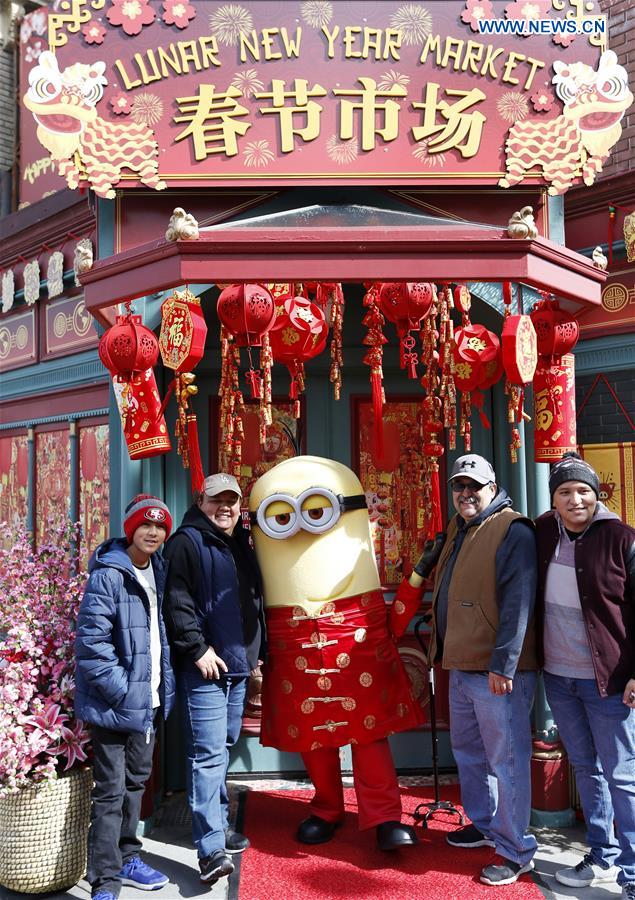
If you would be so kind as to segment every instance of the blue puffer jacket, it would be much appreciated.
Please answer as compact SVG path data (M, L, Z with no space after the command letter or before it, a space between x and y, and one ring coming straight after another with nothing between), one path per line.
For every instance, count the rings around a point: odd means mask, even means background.
M89 563L89 577L79 612L75 647L76 673L75 712L80 720L116 731L149 733L152 727L150 624L149 602L145 591L136 577L133 565L126 551L127 543L124 539L109 539L97 548ZM158 596L162 676L159 692L162 708L166 719L174 704L175 684L163 617L161 610L167 566L163 559L155 553L151 558Z

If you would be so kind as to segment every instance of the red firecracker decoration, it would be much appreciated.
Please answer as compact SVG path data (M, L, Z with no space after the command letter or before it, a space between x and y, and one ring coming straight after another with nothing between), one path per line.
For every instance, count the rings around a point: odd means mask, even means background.
M368 349L362 361L371 368L370 378L373 413L374 445L380 454L383 453L383 406L385 402L385 397L383 385L383 346L388 342L383 333L384 317L381 312L379 304L379 285L375 284L365 285L366 292L363 299L363 305L368 309L361 322L367 329L367 333L362 342Z
M400 362L401 368L407 368L409 378L417 378L416 366L419 359L414 349L415 342L409 332L419 328L421 322L429 312L435 296L435 290L434 285L427 283L412 283L399 282L381 284L379 294L379 301L381 310L385 317L395 324L400 338Z
M439 322L439 355L441 371L441 380L439 390L439 396L442 402L444 427L448 430L448 443L450 451L456 448L456 389L452 359L452 348L454 341L454 327L451 317L451 311L454 305L452 290L448 284L444 285L438 296Z
M324 350L328 333L328 327L322 310L306 298L297 296L284 301L282 313L277 316L274 328L270 331L269 336L273 359L286 365L292 378L289 396L294 402L294 412L297 418L300 414L299 395L304 389L304 363L318 355Z
M557 300L551 295L543 294L543 299L535 304L530 316L537 334L537 350L539 355L545 357L559 357L572 351L578 341L579 333L579 326L577 321L568 313L561 309Z
M116 398L130 459L140 459L168 452L171 447L161 403L153 370L159 355L158 341L153 332L142 324L141 316L132 314L127 302L127 314L116 317L115 324L102 335L98 349L100 359L111 374Z
M239 371L240 355L239 351L223 327L221 327L221 380L219 388L219 394L221 398L220 413L220 469L239 478L242 456L242 448L244 432L241 414L244 409L244 401L239 385Z
M424 374L420 380L426 395L422 403L422 415L423 469L421 473L422 511L422 521L419 533L421 544L443 529L442 520L439 478L439 459L445 452L443 433L444 425L442 420L443 410L442 400L438 395L441 379L439 368L439 333L437 324L438 306L438 298L435 290L430 310L424 320L420 335L422 349L421 362L424 367Z
M535 436L534 441L536 462L554 462L560 459L565 452L576 449L575 363L573 354L566 354L556 361L540 357L533 382Z
M164 402L164 408L171 391L175 391L178 413L176 423L177 450L182 459L184 467L190 469L192 493L197 493L201 490L204 474L201 460L196 416L190 408L190 401L198 391L191 371L200 361L204 352L207 329L199 298L192 294L187 287L181 291L177 290L162 304L162 323L159 338L159 347L164 365L176 372Z

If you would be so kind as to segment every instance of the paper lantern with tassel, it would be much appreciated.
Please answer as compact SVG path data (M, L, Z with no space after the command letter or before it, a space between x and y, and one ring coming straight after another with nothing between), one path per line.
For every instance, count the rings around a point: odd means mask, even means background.
M237 346L242 347L246 346L257 347L261 346L263 335L271 329L276 317L276 308L270 292L261 284L231 284L222 291L217 302L217 311L219 319L228 332L233 335Z
M400 362L401 368L407 368L409 378L416 378L417 355L414 351L414 340L409 332L419 328L421 322L430 311L435 295L434 285L427 283L410 283L399 282L381 284L379 291L379 301L381 310L385 317L395 324L400 338Z
M295 296L284 301L282 314L277 316L274 328L269 332L269 337L273 359L286 365L292 378L289 396L294 402L294 411L299 417L299 394L304 388L304 363L324 350L328 333L328 328L323 311L304 297Z
M535 304L530 316L537 335L537 351L540 356L549 357L559 357L570 352L576 345L579 335L579 325L572 315L561 309L558 302L555 298L543 295L543 299Z

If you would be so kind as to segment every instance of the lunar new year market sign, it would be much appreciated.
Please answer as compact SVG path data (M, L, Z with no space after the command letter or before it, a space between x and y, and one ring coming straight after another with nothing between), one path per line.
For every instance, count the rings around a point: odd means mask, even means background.
M31 49L24 106L37 125L37 138L71 188L87 184L101 197L113 197L115 188L143 186L156 190L213 183L243 184L398 183L548 184L551 193L564 193L577 178L591 185L621 134L621 119L633 100L624 70L606 44L606 23L595 0L452 0L429 3L322 0L217 3L206 0L57 0L50 4L46 32Z

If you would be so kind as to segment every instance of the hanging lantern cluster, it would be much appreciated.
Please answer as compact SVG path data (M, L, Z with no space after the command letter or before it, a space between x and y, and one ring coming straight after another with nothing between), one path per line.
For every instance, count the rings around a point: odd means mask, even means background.
M259 400L259 440L262 446L265 442L267 426L271 424L271 374L272 356L268 335L276 320L276 307L271 292L262 284L231 284L223 287L217 302L217 313L222 324L221 335L221 345L228 348L228 354L223 350L222 361L223 371L221 379L221 453L225 455L231 469L239 469L242 444L242 422L237 420L245 402L239 387L240 348L246 348L249 364L245 377L250 387L252 398ZM259 348L260 357L258 369L254 367L252 348Z
M116 316L115 324L102 335L98 347L98 351L101 362L110 372L129 457L134 460L169 452L171 446L153 369L158 359L159 351L158 341L153 332L142 324L141 316L132 314L128 300L125 314Z
M578 322L569 314L560 308L558 301L551 295L543 293L542 298L534 307L530 315L537 337L538 362L534 380L535 461L540 462L555 462L567 451L576 449L575 369L573 351L579 336Z
M385 401L385 397L383 385L383 346L388 342L383 333L383 327L385 320L380 308L379 301L380 286L375 283L365 284L366 292L363 299L363 304L367 310L361 323L367 328L367 332L362 342L368 349L363 359L364 363L370 367L370 378L373 415L374 443L379 453L383 453L383 408Z
M174 371L174 378L169 387L162 408L166 407L170 394L174 391L177 403L177 417L176 424L177 450L182 459L184 468L189 468L192 492L197 493L201 490L204 474L201 459L196 415L190 405L192 398L198 391L192 371L203 357L207 330L199 298L193 295L187 286L182 291L176 290L164 302L161 309L162 321L159 337L159 348L164 366Z
M501 340L504 368L506 377L505 392L508 398L508 421L511 426L510 456L512 463L517 462L521 441L519 424L530 419L524 410L524 390L526 385L532 382L535 372L538 358L536 332L530 317L522 314L513 315L511 311L513 298L512 283L503 282L504 320ZM518 304L520 310L520 298Z

